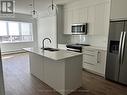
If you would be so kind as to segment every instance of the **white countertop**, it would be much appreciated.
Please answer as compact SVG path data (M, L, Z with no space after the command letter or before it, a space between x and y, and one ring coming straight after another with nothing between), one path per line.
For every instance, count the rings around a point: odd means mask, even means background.
M65 59L71 57L82 55L82 53L79 53L65 50L53 51L41 50L43 49L37 48L22 48L26 51L31 52L45 57L55 60L60 60Z
M100 46L96 46L90 45L92 46L81 46L84 48L88 48L92 49L101 50L107 51L107 47ZM62 49L67 49L66 46L66 44L58 44L58 47Z

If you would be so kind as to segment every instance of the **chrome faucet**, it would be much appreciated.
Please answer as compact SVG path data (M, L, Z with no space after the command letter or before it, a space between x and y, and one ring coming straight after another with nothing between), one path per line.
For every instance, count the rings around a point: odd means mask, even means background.
M51 43L51 39L49 38L44 38L42 42L43 46L42 47L43 50L45 45L44 44L45 40L49 40L50 44Z

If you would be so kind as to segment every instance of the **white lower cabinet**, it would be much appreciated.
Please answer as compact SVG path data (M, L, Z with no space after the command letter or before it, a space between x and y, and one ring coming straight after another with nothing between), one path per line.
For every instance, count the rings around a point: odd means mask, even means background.
M105 71L106 59L106 51L102 50L93 49L92 47L92 49L88 48L84 48L86 49L83 49L83 68L93 73L103 76L105 75Z

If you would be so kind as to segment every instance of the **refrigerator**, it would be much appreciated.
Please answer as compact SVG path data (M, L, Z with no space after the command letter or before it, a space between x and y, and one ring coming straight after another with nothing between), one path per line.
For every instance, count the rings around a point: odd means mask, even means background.
M3 74L2 64L1 53L1 48L0 50L0 95L5 95L4 85Z
M127 85L127 20L113 20L111 21L110 22L109 37L108 44L107 57L106 72L106 77L105 75L106 79L107 79L123 84Z

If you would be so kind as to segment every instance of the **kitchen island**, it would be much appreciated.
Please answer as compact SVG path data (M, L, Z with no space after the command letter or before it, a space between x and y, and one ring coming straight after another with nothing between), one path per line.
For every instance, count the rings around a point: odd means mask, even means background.
M51 87L58 92L63 95L67 95L72 92L76 90L77 88L81 87L82 81L82 54L80 53L69 51L64 50L54 51L43 50L39 48L25 48L24 50L29 52L30 66L30 70L31 74L32 74Z

